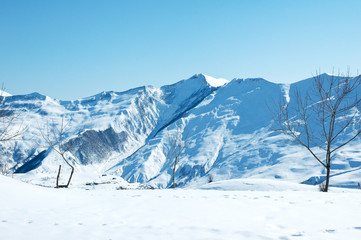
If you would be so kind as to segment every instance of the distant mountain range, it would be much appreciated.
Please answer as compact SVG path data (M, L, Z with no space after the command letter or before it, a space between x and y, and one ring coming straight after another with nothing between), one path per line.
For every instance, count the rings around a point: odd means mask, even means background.
M133 89L123 92L103 92L91 97L73 101L61 101L36 93L25 95L3 95L4 100L1 106L11 108L21 113L15 124L19 126L27 126L27 131L18 140L0 143L1 154L0 161L8 164L17 175L27 181L53 186L59 164L65 165L56 153L49 149L40 132L46 133L49 127L60 124L62 118L68 125L64 137L73 147L67 158L75 164L74 183L91 180L103 175L118 175L130 182L146 183L162 188L170 187L172 179L172 164L166 156L165 147L168 143L168 138L176 129L176 122L180 127L184 139L188 144L182 155L176 171L176 181L178 186L186 186L198 182L206 182L211 174L214 181L238 178L255 178L274 179L315 184L324 173L322 166L314 160L307 151L284 135L274 132L273 116L270 111L275 102L283 98L292 104L294 100L293 90L296 86L302 93L313 86L312 78L289 84L276 84L260 78L227 80L214 78L203 74L197 74L188 79L159 88L148 86ZM361 140L357 139L335 154L331 182L332 186L356 187L361 180ZM332 76L323 73L320 77L326 80ZM352 125L349 130L344 132L345 137L352 129Z

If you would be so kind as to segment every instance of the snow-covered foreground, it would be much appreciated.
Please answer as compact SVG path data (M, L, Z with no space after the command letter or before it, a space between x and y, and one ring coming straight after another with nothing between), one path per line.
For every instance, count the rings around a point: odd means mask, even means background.
M297 189L298 185L281 187L282 191L238 191L184 189L174 190L121 190L96 188L88 190L78 188L74 189L57 189L40 187L28 184L6 177L0 176L0 225L1 239L361 239L361 190L352 190L332 189L331 193L319 193L315 187L301 185L296 192L288 189ZM236 189L237 184L241 187L252 185L252 179L245 181L231 181L219 183L215 182L204 188L212 189L212 185L217 189ZM254 190L259 185L260 181L254 181Z

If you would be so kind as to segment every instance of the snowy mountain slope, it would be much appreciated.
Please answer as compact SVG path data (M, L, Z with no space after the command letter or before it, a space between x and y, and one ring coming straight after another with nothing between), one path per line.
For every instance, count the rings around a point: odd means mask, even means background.
M162 99L165 105L159 106L159 111L161 112L157 126L155 128L148 138L154 137L158 132L176 120L189 110L200 103L206 97L217 88L227 83L227 81L223 79L216 79L212 77L207 76L203 74L196 74L189 79L178 82L174 84L161 87L160 90L163 94Z
M201 175L205 174L217 159L218 155L222 153L225 141L229 141L230 136L237 135L241 132L251 133L257 129L267 126L272 118L271 114L267 111L263 111L266 106L266 104L260 96L265 95L275 96L280 94L280 88L276 85L261 79L253 79L243 80L234 80L230 83L209 96L199 105L188 112L183 118L184 131L189 137L190 147L186 149L184 155L187 159L182 160L183 165L179 169L179 174L192 178ZM148 142L148 144L127 159L119 164L117 170L126 179L130 181L148 181L155 178L162 179L170 179L170 164L167 160L163 151L163 146L167 141L167 131L163 131L160 136ZM161 186L165 187L169 182L163 182ZM259 104L259 111L253 109ZM169 129L174 128L174 123ZM157 176L162 169L161 175ZM247 111L248 114L242 114Z
M235 79L227 85L223 86L203 100L200 104L188 112L181 119L183 135L183 140L188 142L189 146L182 155L176 172L177 184L181 186L192 181L204 181L211 174L215 180L250 177L274 179L282 179L299 182L305 182L309 178L314 179L323 174L322 168L303 147L290 142L288 138L273 132L273 116L268 108L272 108L272 104L280 98L284 98L294 104L295 99L293 90L296 86L303 92L310 88L313 81L309 79L291 85L275 84L262 79ZM176 127L172 124L155 138L132 155L109 170L110 173L116 173L131 182L149 182L161 187L167 187L171 186L172 164L167 158L163 146L168 144L168 135L172 135ZM355 141L352 148L355 152L340 151L336 156L333 177L353 174L353 181L346 182L334 181L333 185L357 186L361 172L358 166L358 160L356 156L361 156L359 151L360 141ZM315 149L318 153L323 154L321 150ZM341 166L338 162L342 162Z
M210 95L199 105L187 113L182 119L183 133L188 136L185 140L189 142L189 147L185 150L176 173L178 185L182 185L197 177L202 177L210 174L215 175L216 180L250 176L260 169L276 163L280 157L279 148L271 149L269 143L264 143L266 138L273 133L268 129L271 127L272 115L267 109L267 101L278 98L282 93L282 86L268 82L262 79L235 79L229 84ZM163 150L163 145L167 143L168 134L175 129L174 123L165 131L131 156L111 169L126 179L132 182L151 182L156 184L160 187L166 187L170 185L171 175L171 165Z
M50 125L59 126L62 119L68 124L65 134L66 141L74 146L68 156L79 169L91 164L90 169L97 169L99 174L106 168L111 166L118 161L130 155L144 144L150 136L155 135L160 130L197 104L205 97L217 88L214 86L216 79L212 79L212 85L207 82L209 78L202 74L198 74L189 79L159 89L152 87L142 87L123 92L104 92L91 97L74 101L61 101L47 97L37 93L27 95L6 97L3 104L4 108L9 106L22 114L15 124L27 126L27 130L20 140L2 144L4 154L1 161L8 161L9 165L14 165L19 173L27 172L34 169L38 174L48 172L52 169L51 174L56 173L57 165L63 163L55 153L41 154L47 147L40 133L46 133ZM22 163L28 163L22 167ZM219 81L224 84L224 80Z
M171 186L172 162L166 158L165 147L168 143L168 136L172 136L176 129L176 123L180 124L184 139L188 144L176 171L176 181L178 186L191 185L195 182L206 182L211 174L215 181L239 178L254 178L277 179L314 184L321 180L324 173L321 165L314 160L307 151L284 136L274 132L273 117L270 110L274 107L274 102L283 99L291 105L295 102L294 87L303 92L312 87L312 79L308 79L292 84L275 84L262 79L235 79L230 82L223 79L216 79L203 74L197 74L190 78L161 88L147 87L136 88L125 92L104 92L91 97L74 101L59 101L36 93L27 95L6 97L4 104L23 112L17 125L26 125L28 129L22 140L1 144L2 151L1 162L8 161L25 181L53 185L59 163L63 164L60 158L53 152L47 150L38 130L46 131L48 124L59 123L63 117L69 124L66 134L68 144L73 144L74 148L67 156L76 167L75 182L89 181L104 174L115 174L131 182L149 183L163 188ZM361 178L361 141L358 139L337 153L334 160L335 166L332 173L331 185L338 186L356 187ZM325 74L321 76L327 80L330 76ZM352 127L343 134L348 135ZM313 149L317 152L322 154L321 150ZM64 175L69 173L64 168Z
M23 96L15 96L6 98L5 103L23 112L17 120L28 127L27 131L23 136L23 141L18 141L6 143L17 150L20 149L24 154L13 156L13 161L21 163L25 157L30 158L36 154L45 144L41 136L40 131L46 134L48 126L54 124L59 125L62 118L68 125L65 137L72 137L73 141L78 140L77 147L72 153L78 158L80 164L86 164L92 162L96 162L98 157L108 157L110 149L130 148L146 137L146 133L151 131L153 118L157 118L154 105L157 98L157 90L145 87L122 93L105 92L89 98L77 101L67 102L58 101L36 93ZM101 146L95 146L85 154L81 149L88 147L86 139L88 136L97 132L99 138L103 137L102 141L96 142ZM143 106L142 101L146 101L150 98L155 99L153 105L149 105L146 110L142 109ZM138 131L131 131L131 127L139 127L143 127ZM118 140L122 140L127 137L127 142ZM140 111L148 111L146 115ZM99 139L93 138L92 141L95 142ZM141 116L147 116L142 119ZM115 139L119 141L110 141Z

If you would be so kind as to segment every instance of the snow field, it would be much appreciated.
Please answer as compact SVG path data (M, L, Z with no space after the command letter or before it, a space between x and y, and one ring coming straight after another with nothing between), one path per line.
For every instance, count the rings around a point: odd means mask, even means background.
M330 193L319 193L313 186L305 191L233 191L211 190L174 189L160 190L119 190L98 188L87 191L83 189L57 189L40 187L20 182L13 179L0 176L0 188L2 192L0 200L0 223L1 239L138 239L359 239L361 235L361 224L360 220L361 206L360 190L350 190L332 189ZM234 187L237 182L227 182Z

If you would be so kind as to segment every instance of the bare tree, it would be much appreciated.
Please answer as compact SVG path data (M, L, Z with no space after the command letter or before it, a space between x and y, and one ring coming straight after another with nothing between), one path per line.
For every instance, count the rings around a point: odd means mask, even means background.
M167 159L172 163L172 183L174 189L175 187L175 175L178 163L179 163L182 152L183 153L187 146L187 136L183 137L183 132L181 128L181 124L179 119L175 124L176 128L174 132L170 133L171 132L167 132L167 145L166 145L164 150L166 154Z
M16 121L21 117L21 112L13 110L10 105L6 104L6 99L7 97L4 90L6 89L2 86L0 93L0 143L4 143L10 141L18 140L18 136L19 137L26 131L27 127L23 126L23 124ZM5 161L0 164L0 171L2 175L8 175L11 171L8 163Z
M326 182L323 191L328 192L331 167L333 154L359 136L361 132L360 125L359 111L361 104L361 100L358 95L361 84L361 75L357 77L350 77L350 75L325 76L316 74L312 88L303 95L299 89L295 89L294 94L294 103L282 101L279 102L277 110L274 115L279 127L277 130L287 134L308 150L313 157L326 169ZM313 149L318 149L325 150L325 157L321 156Z
M0 163L0 173L5 176L7 176L10 172L10 170L7 162L3 162L5 163Z
M0 142L4 142L12 140L16 140L16 138L23 134L26 130L26 126L25 128L22 124L16 124L15 121L19 119L21 114L20 112L13 109L8 105L6 105L6 101L5 101L7 97L4 91L5 89L3 85L0 91Z
M47 143L47 147L49 147L53 150L60 155L64 162L71 168L71 172L66 185L59 185L59 180L61 172L61 165L59 165L59 166L56 183L56 188L63 187L68 188L70 184L74 171L74 167L66 157L66 153L70 151L73 145L74 144L70 143L66 144L65 139L65 134L68 127L69 122L65 122L63 117L60 124L59 125L54 122L51 123L53 124L48 124L46 133L45 133L41 130L39 130L43 138L46 142Z

